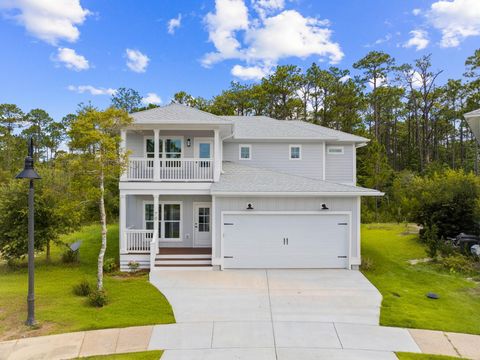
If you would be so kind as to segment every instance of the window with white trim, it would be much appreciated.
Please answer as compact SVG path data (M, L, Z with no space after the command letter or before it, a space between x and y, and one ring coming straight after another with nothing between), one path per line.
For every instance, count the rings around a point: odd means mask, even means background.
M327 153L330 155L340 155L344 154L344 147L342 146L328 146L327 149Z
M292 160L301 160L301 145L290 145L289 148L289 159Z
M181 218L182 208L181 203L161 202L160 201L158 210L159 214L159 237L166 240L177 240L181 238ZM154 226L154 206L153 202L144 202L144 219L145 229L149 230L153 230Z
M239 159L242 160L250 160L251 158L251 145L239 145Z
M183 142L183 138L168 137L170 138L159 138L159 158L182 158ZM145 140L145 156L149 158L154 158L155 150L154 137L146 137Z

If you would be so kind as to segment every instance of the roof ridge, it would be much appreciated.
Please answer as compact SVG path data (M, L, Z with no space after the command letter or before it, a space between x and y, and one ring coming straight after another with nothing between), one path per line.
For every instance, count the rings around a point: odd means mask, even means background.
M141 113L157 111L162 109L166 109L170 107L176 106L183 109L187 109L188 111L199 112L218 119L219 120L224 121L227 123L231 123L230 121L222 117L206 111L196 108L183 104L172 102L168 104L163 106L158 106L153 108L147 109L142 110L131 113L129 115L137 114Z

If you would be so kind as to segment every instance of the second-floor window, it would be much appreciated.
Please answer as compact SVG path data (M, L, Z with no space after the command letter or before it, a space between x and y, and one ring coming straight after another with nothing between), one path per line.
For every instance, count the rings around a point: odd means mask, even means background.
M292 160L301 160L301 145L290 145L289 148L289 158Z
M159 141L159 157L168 159L173 158L182 158L183 138L160 138ZM154 158L155 150L154 138L145 138L145 153L146 157L150 158Z
M250 160L251 158L251 145L239 145L239 159L242 160Z

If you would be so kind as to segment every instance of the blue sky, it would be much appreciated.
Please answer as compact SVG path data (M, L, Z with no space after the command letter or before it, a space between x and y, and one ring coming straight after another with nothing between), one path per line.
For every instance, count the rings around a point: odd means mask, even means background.
M410 62L424 54L432 53L434 68L445 70L439 81L462 76L465 58L480 47L480 0L344 0L340 1L284 0L153 1L129 0L116 1L92 0L0 0L0 38L2 45L0 60L0 102L16 103L25 111L38 107L46 109L56 120L76 109L78 103L90 101L101 108L108 105L111 92L120 87L133 87L152 102L168 103L175 92L184 90L196 96L211 97L227 87L232 80L250 82L270 72L274 65L292 63L306 69L314 60L323 67L333 65L350 69L352 64L371 50L383 50L395 57L398 63Z

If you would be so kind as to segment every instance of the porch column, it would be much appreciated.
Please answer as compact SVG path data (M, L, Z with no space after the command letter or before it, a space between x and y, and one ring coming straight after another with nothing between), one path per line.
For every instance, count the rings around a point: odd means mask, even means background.
M124 194L120 194L119 212L120 216L119 219L120 249L120 253L122 254L127 253L126 234L126 195Z
M220 141L219 130L215 128L214 133L214 182L218 182L219 180L220 175L221 171L221 163L222 159L221 158L220 145Z
M155 243L157 247L157 249L155 249L155 254L159 252L158 247L158 238L162 237L161 236L159 232L159 196L160 195L157 194L153 195L154 203L154 228L153 226L154 231Z
M154 181L160 181L160 162L159 153L160 155L159 148L159 129L154 129L154 177Z
M125 154L126 150L126 139L127 137L126 130L121 129L123 130L120 130L121 141L120 142L120 150L121 154ZM120 179L120 181L127 181L127 168L122 171L122 173ZM127 166L128 168L129 164L127 164Z

